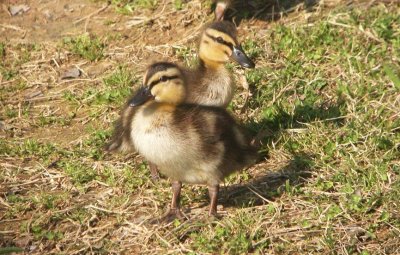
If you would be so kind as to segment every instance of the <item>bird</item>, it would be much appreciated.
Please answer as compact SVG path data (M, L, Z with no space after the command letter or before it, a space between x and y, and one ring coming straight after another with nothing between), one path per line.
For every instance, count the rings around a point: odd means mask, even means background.
M237 30L234 24L228 21L216 21L207 25L201 34L198 47L198 65L193 68L186 68L181 66L177 66L181 71L188 86L185 102L188 103L226 108L232 99L235 88L235 84L231 74L224 65L232 59L245 68L254 68L255 64L244 52L237 39ZM127 152L134 151L133 146L126 133L130 128L126 122L135 111L126 104L125 104L121 111L120 116L115 125L114 131L110 142L105 146L106 151L113 152ZM154 166L150 166L152 177L157 179L157 173Z
M131 128L129 135L132 142L140 155L156 165L161 173L170 178L172 185L172 201L168 211L160 220L184 219L184 216L180 209L180 196L182 183L208 185L210 200L209 216L217 216L217 204L219 188L219 184L230 174L254 163L257 158L257 149L251 145L245 131L224 108L186 103L186 98L189 88L185 75L178 65L168 62L159 62L151 65L144 74L143 84L130 99L128 103L130 108L135 108L135 113L128 121Z
M186 102L204 105L223 107L226 108L232 99L235 88L235 83L230 72L225 66L231 59L246 68L254 68L255 64L245 53L237 39L237 31L236 27L232 22L226 21L218 21L212 23L205 27L200 37L198 49L198 65L194 68L181 68L189 86Z

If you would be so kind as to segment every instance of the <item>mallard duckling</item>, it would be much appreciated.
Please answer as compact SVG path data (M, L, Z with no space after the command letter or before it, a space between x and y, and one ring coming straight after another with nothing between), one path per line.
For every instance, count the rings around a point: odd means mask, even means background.
M144 84L130 100L130 106L136 108L136 112L130 122L131 129L130 134L132 142L139 153L148 160L158 166L160 172L171 179L173 194L170 209L163 219L182 218L183 216L180 210L179 200L182 183L203 184L208 186L211 201L208 215L217 215L217 201L220 182L228 175L247 166L255 161L257 153L244 134L242 129L228 113L224 108L189 104L185 104L186 93L185 76L179 67L171 63L162 62L151 65L144 76Z
M199 64L196 68L191 69L175 67L180 69L189 88L184 102L209 106L226 107L231 101L235 87L234 81L230 73L225 67L225 63L232 59L245 67L250 68L254 68L254 63L246 56L237 40L237 32L236 27L232 23L225 21L211 23L206 27L201 36L199 44ZM126 105L121 112L121 117L116 123L114 134L106 150L111 151L128 152L134 150L131 142L129 138L129 128L127 120L134 114L134 110ZM157 176L157 173L152 171L152 176Z
M235 87L234 81L230 72L226 69L225 65L231 58L245 68L254 68L255 64L247 57L237 40L237 30L233 23L226 21L214 22L207 26L200 37L198 53L199 59L199 63L197 67L193 69L189 69L181 68L188 85L188 93L186 99L186 103L191 103L211 106L226 107L231 101Z

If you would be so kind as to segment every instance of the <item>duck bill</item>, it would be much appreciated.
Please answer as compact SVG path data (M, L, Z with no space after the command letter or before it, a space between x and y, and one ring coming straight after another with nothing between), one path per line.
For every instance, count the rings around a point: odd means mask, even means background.
M255 66L254 62L245 54L241 46L234 46L233 48L232 59L236 61L238 63L243 67L248 68L254 68Z
M153 97L149 88L147 87L141 86L143 87L139 88L135 95L130 99L128 103L130 107L134 107L139 106L145 103Z

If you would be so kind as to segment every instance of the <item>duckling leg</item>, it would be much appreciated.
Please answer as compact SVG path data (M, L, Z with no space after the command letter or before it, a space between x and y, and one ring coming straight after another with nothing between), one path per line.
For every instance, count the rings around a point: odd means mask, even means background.
M158 169L156 165L150 162L149 163L149 167L151 174L151 176L153 180L157 180L160 179L159 172L158 174Z
M210 200L210 203L209 216L217 216L217 206L219 189L219 185L218 184L216 185L209 185L208 188Z
M172 192L173 192L171 204L169 209L166 214L162 216L161 221L166 222L170 222L176 218L180 219L184 219L185 218L183 214L180 209L180 196L182 185L183 184L179 181L174 181L171 183L172 188Z

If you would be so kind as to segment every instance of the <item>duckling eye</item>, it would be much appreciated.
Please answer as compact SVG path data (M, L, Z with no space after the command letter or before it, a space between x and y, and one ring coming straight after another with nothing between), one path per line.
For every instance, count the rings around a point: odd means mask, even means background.
M165 76L161 76L159 79L159 81L164 82L168 80L169 79Z
M223 43L224 41L222 37L217 37L216 39L218 43Z

